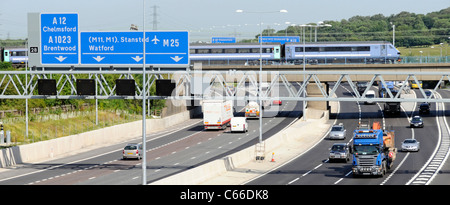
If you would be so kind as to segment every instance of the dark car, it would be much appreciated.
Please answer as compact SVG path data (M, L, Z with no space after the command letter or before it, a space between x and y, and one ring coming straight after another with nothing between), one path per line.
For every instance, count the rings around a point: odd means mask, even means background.
M331 162L337 160L343 160L344 162L348 162L349 160L350 155L349 152L349 148L347 144L345 143L335 143L330 149L329 158L329 162Z
M410 124L411 129L413 127L419 127L423 128L424 126L422 118L419 116L415 116L411 119Z
M430 104L428 103L422 103L421 105L420 103L419 109L419 113L430 113Z

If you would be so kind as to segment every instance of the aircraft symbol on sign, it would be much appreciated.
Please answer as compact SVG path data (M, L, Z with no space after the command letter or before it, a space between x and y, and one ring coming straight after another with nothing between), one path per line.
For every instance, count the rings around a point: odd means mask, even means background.
M155 46L157 43L158 42L161 40L157 39L156 35L155 35L153 40L150 41L154 42Z

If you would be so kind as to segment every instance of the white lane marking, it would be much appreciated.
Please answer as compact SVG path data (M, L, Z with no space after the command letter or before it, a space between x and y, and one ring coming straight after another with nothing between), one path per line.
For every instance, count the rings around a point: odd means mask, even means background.
M449 127L445 115L438 114L436 117L436 121L438 126L439 136L437 145L433 153L418 173L409 180L405 185L416 184L426 184L426 185L430 184L435 177L438 173L446 161L449 155L450 144ZM445 103L436 103L436 110L438 113L445 112ZM440 121L442 121L445 126L441 131L441 125ZM436 92L435 97L442 98L440 94ZM441 132L444 131L444 133Z
M324 138L329 134L331 130L331 125L329 129L324 135L323 135L321 140L317 141L315 144L305 151L299 155L276 167L275 167L267 172L246 182L244 184L252 181L263 176L272 171L279 168L288 163L289 163L294 160L306 153L310 150L312 149L320 143L321 143ZM337 116L339 115L340 111L340 102L337 102L338 106L337 107L337 112L336 116ZM291 184L300 179L300 177L297 178L289 182L288 185ZM333 123L334 124L336 124L338 117L336 117L336 118ZM283 128L285 129L294 123L290 123L287 127ZM302 175L302 177L307 175L306 173ZM328 159L324 162L324 163L328 162ZM312 171L309 171L308 174Z
M82 159L77 160L67 163L53 166L43 169L23 174L10 177L2 179L0 179L0 182L9 180L38 173L54 169L72 164L74 164L83 161L95 158L109 154L116 152L118 152L124 148L119 148L121 149L112 150L112 151L97 155ZM199 121L196 121L196 122L172 131L155 138L150 139L145 142L149 142L166 136L171 134L188 127L193 125L199 123ZM176 141L179 141L188 137L192 136L197 133L202 132L200 131L193 134L178 140ZM151 149L152 150L165 146L172 143L173 142ZM59 176L64 176L67 174L63 174ZM67 173L70 174L72 173Z

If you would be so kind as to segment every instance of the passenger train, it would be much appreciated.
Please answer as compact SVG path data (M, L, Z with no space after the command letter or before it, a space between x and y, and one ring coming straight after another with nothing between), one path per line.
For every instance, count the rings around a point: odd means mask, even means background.
M400 52L390 43L386 41L369 41L367 42L328 42L306 43L304 48L303 43L295 42L289 42L284 44L278 43L262 43L262 53L260 53L260 43L230 43L222 44L196 43L190 44L190 58L191 64L201 61L203 65L259 65L260 54L262 57L262 62L267 65L276 64L302 64L304 56L307 64L318 64L357 63L394 63L400 60ZM19 67L24 66L28 59L25 48L20 48L10 49L0 48L1 52L1 62L11 62L14 67Z
M391 43L383 41L375 41L373 42L332 42L306 43L303 47L303 43L291 42L285 44L275 43L262 43L262 58L263 64L303 64L303 56L308 64L330 63L393 63L400 60L400 53ZM190 57L191 63L200 62L207 65L228 64L239 64L252 65L259 64L260 52L260 43L236 43L232 44L190 44Z
M0 58L1 62L9 62L15 67L25 67L25 65L27 62L28 61L27 50L26 48L16 48L12 49L0 48L1 54Z

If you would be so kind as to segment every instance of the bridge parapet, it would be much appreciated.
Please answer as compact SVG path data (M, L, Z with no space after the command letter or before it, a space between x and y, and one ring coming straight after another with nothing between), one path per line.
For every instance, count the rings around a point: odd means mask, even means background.
M340 73L353 72L366 72L372 74L365 75L361 74L349 75L353 81L370 81L372 78L374 73L381 73L392 72L405 73L404 75L389 75L383 76L386 81L402 81L406 79L408 75L406 73L415 73L416 78L419 80L432 80L439 81L442 74L446 73L450 74L450 63L429 63L425 64L344 64L306 65L305 70L309 72L320 71L328 71ZM260 69L258 65L249 66L239 65L211 65L209 66L202 66L202 71L222 71L233 70L246 72L247 71L253 71L257 72ZM302 65L264 65L262 68L263 71L302 71L303 69ZM321 82L332 82L339 79L339 75L331 74L321 74ZM303 75L290 74L286 77L290 81L302 81ZM426 73L434 72L439 75L422 75L419 73Z

